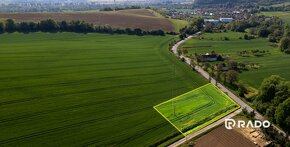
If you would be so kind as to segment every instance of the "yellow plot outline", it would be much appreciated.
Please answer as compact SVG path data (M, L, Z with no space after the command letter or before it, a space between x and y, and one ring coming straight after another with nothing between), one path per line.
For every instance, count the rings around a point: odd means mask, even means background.
M185 95L200 89L209 85L213 85L223 96L229 99L235 104L238 106L238 107L232 110L232 112L240 108L240 105L236 102L230 97L227 95L215 85L211 83L209 83L207 84L202 86L198 88L192 90L176 97L168 100L157 105L153 107L160 115L164 118L175 128L185 137L188 135L184 134L187 132L184 133L176 126L165 116L155 107L157 107L161 105L177 99ZM218 120L222 119L224 117L226 116L224 116L218 119ZM227 115L228 115L227 113L226 117Z

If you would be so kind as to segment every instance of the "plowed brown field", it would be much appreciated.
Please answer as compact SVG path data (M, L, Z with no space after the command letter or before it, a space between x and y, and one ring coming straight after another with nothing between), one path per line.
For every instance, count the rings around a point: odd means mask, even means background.
M129 11L123 10L125 11L107 12L75 12L53 13L0 13L0 19L4 19L9 18L13 19L17 21L38 21L48 19L53 19L57 21L61 21L64 20L68 21L75 20L81 20L98 25L102 26L106 25L110 26L114 28L140 28L144 30L154 30L161 29L165 31L170 32L175 30L173 25L169 19L157 17L148 10L127 10Z
M233 130L228 130L223 126L220 127L214 130L200 138L196 140L195 147L213 147L211 146L218 147L255 147L255 144L246 138L241 134Z

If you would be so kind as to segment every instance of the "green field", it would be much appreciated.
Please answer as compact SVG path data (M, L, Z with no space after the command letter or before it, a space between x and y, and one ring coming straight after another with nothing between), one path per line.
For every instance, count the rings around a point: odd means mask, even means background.
M141 37L124 35L83 34L69 33L38 33L24 34L14 33L12 34L0 34L0 112L0 146L91 146L149 146L178 131L159 115L152 107L171 98L173 88L173 97L207 83L202 78L168 51L168 43L175 37L169 36L163 37L145 36ZM172 78L174 66L175 66L175 78Z
M289 25L290 25L290 11L282 12L277 11L275 12L261 12L260 15L271 16L276 16L280 18L286 23Z
M172 22L175 29L175 32L179 33L181 31L179 30L189 25L189 22L185 21L185 20L171 19L169 20Z
M230 98L221 91L213 84L208 84L206 85L186 93L170 100L162 103L154 107L160 114L181 132L186 136L187 135L199 130L212 123L227 115L240 107Z
M277 7L286 6L290 5L290 2L286 2L282 3L271 5L273 7Z
M250 40L239 39L239 37L243 37L244 33L229 32L227 33L207 33L203 35L204 39L200 40L195 38L190 40L183 44L182 48L187 48L191 54L197 53L201 54L210 53L212 50L226 57L230 60L234 60L240 62L248 64L253 63L259 65L259 69L251 69L247 71L242 72L239 79L244 83L248 84L253 87L258 88L264 78L268 77L274 74L280 75L284 78L289 79L290 75L290 68L288 65L290 61L289 55L282 53L279 49L272 46L270 42L265 39L261 38ZM245 50L253 50L256 49L263 50L267 50L272 54L261 57L257 57L253 56L249 57L245 57L239 56L237 52ZM230 40L225 42L222 38L227 36Z

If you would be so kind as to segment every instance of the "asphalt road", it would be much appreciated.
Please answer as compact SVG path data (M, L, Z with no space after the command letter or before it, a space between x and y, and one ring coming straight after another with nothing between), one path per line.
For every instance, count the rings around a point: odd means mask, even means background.
M200 75L209 80L209 78L211 79L211 83L215 84L221 90L236 102L241 106L241 109L239 109L223 118L200 130L192 134L185 137L170 145L169 147L176 147L193 138L212 128L213 128L223 123L225 120L226 119L230 118L240 113L242 108L246 108L248 112L252 112L253 110L253 108L251 107L240 99L240 98L235 95L229 90L220 83L216 82L216 80L212 77L210 77L208 73L204 71L201 67L194 65L192 65L190 59L186 57L182 56L184 55L179 56L177 50L179 46L191 38L195 36L193 35L194 36L190 36L185 39L181 41L180 41L173 46L171 50L172 50L175 55L181 59L182 58L184 58L186 63L196 70ZM265 118L260 114L255 111L255 118L259 120L265 120ZM285 132L274 125L271 125L280 133L284 135L285 137L286 133Z

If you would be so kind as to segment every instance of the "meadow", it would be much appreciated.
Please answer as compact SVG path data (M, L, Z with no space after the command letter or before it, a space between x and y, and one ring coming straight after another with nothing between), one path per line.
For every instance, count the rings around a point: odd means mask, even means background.
M264 78L268 77L275 74L280 76L289 80L290 74L288 71L290 71L290 67L288 65L290 61L289 55L282 53L277 47L273 47L273 45L264 38L259 38L251 40L238 39L244 36L244 33L230 32L225 33L207 33L202 35L203 39L194 38L188 41L182 45L182 48L188 48L190 55L195 53L202 54L209 53L214 50L217 53L222 55L230 60L241 62L247 64L251 64L251 63L259 65L259 69L251 69L248 71L244 71L240 74L239 78L243 83L247 84L252 87L257 88L259 87ZM256 49L262 50L269 51L270 54L263 56L259 57L253 56L249 57L245 57L239 56L238 52L246 50L248 51L253 50L258 50ZM230 39L226 41L222 38L227 37Z
M274 7L277 7L286 6L290 5L290 2L283 2L285 3L280 3L272 5L270 6Z
M201 87L181 95L168 101L162 103L154 107L157 111L177 128L181 132L185 135L185 136L197 131L227 115L239 108L238 104L237 104L230 98L216 87L216 86L212 84L208 84Z
M36 33L24 34L15 33L11 34L0 34L0 119L0 146L48 146L148 146L160 141L169 136L178 132L154 110L153 106L185 92L205 84L207 82L168 51L168 43L176 37L170 36L161 37L147 36L140 37L125 35L86 34L68 33ZM171 141L177 140L173 138Z
M259 13L260 15L271 16L276 16L280 18L286 23L289 25L290 25L290 11L284 11L286 12L279 11L275 11L277 12L263 12Z
M185 20L171 19L169 20L172 22L175 29L176 30L174 31L179 33L181 31L179 30L189 25L189 22L185 21Z

